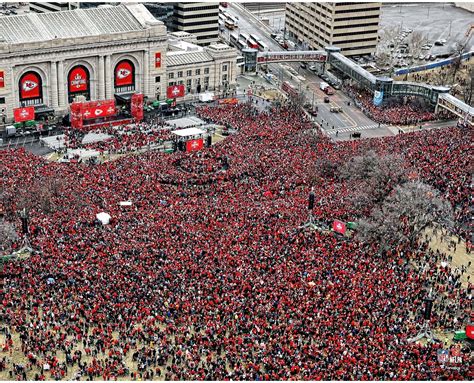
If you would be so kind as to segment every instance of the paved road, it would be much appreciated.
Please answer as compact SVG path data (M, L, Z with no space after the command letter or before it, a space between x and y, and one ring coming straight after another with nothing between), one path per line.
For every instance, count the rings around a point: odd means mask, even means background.
M324 103L324 97L327 95L319 89L319 85L322 80L317 75L310 71L300 68L300 63L290 63L278 64L274 63L268 65L269 69L279 80L279 82L286 81L291 83L305 94L307 102L318 106L319 111L316 120L330 136L335 136L335 131L339 130L341 138L346 134L348 138L351 132L362 130L366 131L365 135L369 136L374 135L393 135L392 131L383 126L379 127L376 123L367 117L358 109L352 105L348 106L349 99L342 91L336 91L335 95L329 96L331 103ZM255 34L268 46L270 51L282 51L283 49L276 41L271 38L272 28L266 26L257 18L237 3L229 3L228 13L239 18L239 24L238 33L244 32ZM300 84L295 83L295 76L290 73L291 68L306 79ZM343 109L342 113L331 113L329 109L333 106L339 106ZM226 31L224 35L228 40L230 31Z

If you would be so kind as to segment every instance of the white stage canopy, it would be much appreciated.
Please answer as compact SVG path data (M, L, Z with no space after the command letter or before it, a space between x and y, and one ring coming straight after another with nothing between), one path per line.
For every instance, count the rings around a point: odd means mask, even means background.
M96 219L97 219L103 224L101 225L106 225L110 223L111 217L108 213L102 212L97 214L96 215Z
M183 129L177 130L170 132L178 136L182 137L186 137L193 136L202 135L206 133L206 131L198 128L186 128L188 129Z

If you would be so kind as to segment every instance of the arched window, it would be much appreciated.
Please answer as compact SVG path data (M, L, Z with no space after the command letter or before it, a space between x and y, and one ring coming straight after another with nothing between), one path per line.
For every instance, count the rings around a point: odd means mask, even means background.
M135 65L129 60L126 59L119 61L115 67L114 76L114 81L115 93L131 92L135 90Z
M43 88L42 79L39 73L35 71L28 71L21 76L19 82L19 98L22 105L26 106L42 104L43 102Z
M68 77L68 97L69 103L73 102L73 99L79 95L85 96L86 100L90 100L90 75L89 71L85 66L81 65L77 65L72 68L69 72Z

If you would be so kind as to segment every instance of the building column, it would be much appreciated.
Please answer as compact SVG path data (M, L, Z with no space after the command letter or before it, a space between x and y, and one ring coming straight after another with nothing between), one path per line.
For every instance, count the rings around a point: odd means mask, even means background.
M105 59L105 99L109 99L113 98L113 74L111 66L111 56L106 54Z
M146 96L150 95L149 94L150 71L149 67L151 66L149 64L150 60L149 51L145 50L144 54L143 65L142 76L143 82L143 86L142 93Z
M68 105L67 98L67 94L65 94L65 86L68 84L65 84L64 77L64 61L60 61L56 64L58 64L57 72L58 84L58 103L60 108L64 108Z
M103 100L106 98L105 93L106 84L105 83L105 73L104 56L99 56L98 77L98 98L99 100Z
M51 68L50 84L51 98L51 107L53 108L57 108L58 106L58 85L57 66L57 62L53 60L50 64Z

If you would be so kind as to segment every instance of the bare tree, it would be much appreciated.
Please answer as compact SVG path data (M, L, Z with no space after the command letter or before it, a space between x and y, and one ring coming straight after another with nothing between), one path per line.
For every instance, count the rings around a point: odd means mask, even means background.
M450 70L452 77L452 83L454 84L456 81L456 75L461 67L462 63L461 55L466 52L467 43L465 42L458 42L455 44L454 53L454 57L451 65L450 66Z
M371 150L363 155L354 157L340 169L341 178L359 182L358 192L353 198L353 202L359 207L381 203L388 194L392 191L394 187L404 182L408 173L405 167L403 156L393 154L382 156Z
M426 44L427 44L429 40L427 38L424 34L418 31L414 31L411 35L409 40L409 44L410 52L414 57L420 55L421 52L422 54L422 47Z
M418 181L406 183L396 187L393 193L387 197L381 207L374 210L370 217L359 221L357 237L362 241L376 241L381 244L382 248L388 248L407 241L413 246L425 230L430 227L446 229L449 231L454 225L453 209L449 202L441 198L438 191L430 186Z
M9 252L11 251L11 247L14 242L19 238L14 227L12 224L4 219L0 219L0 253Z
M474 101L473 97L474 93L474 70L470 67L464 84L461 85L461 92L465 103L471 106L473 105Z

